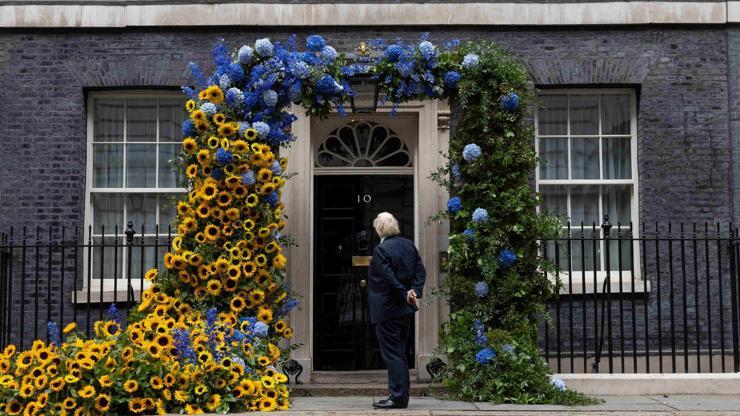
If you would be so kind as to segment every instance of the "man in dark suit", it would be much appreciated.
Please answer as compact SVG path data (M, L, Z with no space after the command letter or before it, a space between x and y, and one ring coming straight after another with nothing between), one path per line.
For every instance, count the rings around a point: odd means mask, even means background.
M426 276L426 271L414 243L405 238L401 237L397 220L390 213L384 212L378 215L373 222L376 233L380 236L381 242L374 250L368 273L368 299L371 321L374 325L382 357L388 369L389 398L373 404L377 408L407 408L409 399L410 379L407 358L407 349L413 315L418 310L417 301L421 297Z

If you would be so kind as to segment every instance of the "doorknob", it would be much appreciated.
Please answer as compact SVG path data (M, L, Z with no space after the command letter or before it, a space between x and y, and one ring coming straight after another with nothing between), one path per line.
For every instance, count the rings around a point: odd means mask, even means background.
M364 288L367 287L367 281L365 279L361 279L360 282L360 287Z

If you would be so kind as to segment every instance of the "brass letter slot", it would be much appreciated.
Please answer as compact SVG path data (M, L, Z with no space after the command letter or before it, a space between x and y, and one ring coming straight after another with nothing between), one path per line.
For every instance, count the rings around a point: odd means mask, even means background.
M368 267L370 264L372 257L373 256L352 256L352 266L355 267Z

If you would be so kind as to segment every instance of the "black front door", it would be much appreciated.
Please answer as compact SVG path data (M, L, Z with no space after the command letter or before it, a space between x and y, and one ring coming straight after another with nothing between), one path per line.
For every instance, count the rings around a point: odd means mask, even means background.
M413 175L381 176L348 175L344 176L315 176L315 185L314 296L314 368L318 370L363 370L384 368L373 329L369 321L366 280L369 260L374 248L380 241L373 229L372 222L377 214L384 211L390 212L398 219L401 233L405 237L414 240L414 212ZM413 336L409 343L409 363L413 363Z

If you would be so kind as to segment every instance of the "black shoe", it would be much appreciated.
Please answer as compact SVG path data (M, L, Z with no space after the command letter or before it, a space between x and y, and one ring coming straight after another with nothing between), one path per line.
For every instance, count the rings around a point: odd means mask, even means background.
M407 408L407 404L403 404L398 402L394 402L394 401L390 399L387 399L373 404L373 406L377 409L403 409Z
M374 406L378 404L384 404L392 399L391 398L390 395L388 398L384 399L381 400L377 402L373 402L373 404Z

